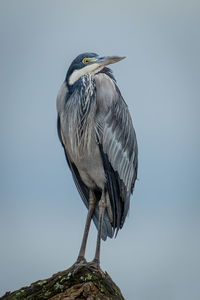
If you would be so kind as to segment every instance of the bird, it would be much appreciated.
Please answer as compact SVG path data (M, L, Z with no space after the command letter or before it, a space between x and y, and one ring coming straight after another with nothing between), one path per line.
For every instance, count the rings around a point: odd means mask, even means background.
M66 74L65 79L60 88L58 93L56 102L57 110L57 129L59 138L64 150L65 156L74 181L77 189L88 211L82 240L78 256L75 265L78 267L88 264L96 269L100 269L100 254L101 240L105 241L107 237L112 238L117 235L118 231L122 228L128 213L130 204L130 198L134 188L137 177L138 165L138 149L136 135L133 125L132 119L127 105L121 94L112 71L108 66L124 59L126 57L114 56L100 56L95 53L86 52L77 56L72 62ZM87 262L85 256L86 247L90 226L92 219L98 231L94 258L91 262Z

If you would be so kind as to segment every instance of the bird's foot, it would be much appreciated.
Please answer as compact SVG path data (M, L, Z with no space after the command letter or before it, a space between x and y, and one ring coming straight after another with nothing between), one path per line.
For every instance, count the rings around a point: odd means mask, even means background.
M94 272L98 272L103 276L101 277L105 277L105 273L101 270L100 266L99 261L94 259L93 261L89 262L88 263L84 257L79 257L75 263L73 264L72 269L73 270L72 272L73 276L79 272L83 268L87 268L88 270L89 271Z
M87 266L88 263L87 262L85 258L83 257L78 257L77 261L72 265L73 271L73 275L74 275L83 267Z
M87 268L93 272L98 272L103 276L101 277L105 277L105 273L101 270L99 261L95 259L93 260L92 261L87 263L86 268Z
M100 265L98 260L95 259L93 260L92 261L87 263L87 267L95 270L99 270L100 269Z

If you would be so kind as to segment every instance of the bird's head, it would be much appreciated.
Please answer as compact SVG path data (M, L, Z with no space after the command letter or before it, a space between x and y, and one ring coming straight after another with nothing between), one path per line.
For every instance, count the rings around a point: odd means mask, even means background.
M99 72L108 65L111 64L115 63L125 58L126 57L113 56L101 57L95 53L83 53L85 54L81 54L74 59L69 68L66 77L66 81L68 86L72 86L79 78L86 74L94 74Z

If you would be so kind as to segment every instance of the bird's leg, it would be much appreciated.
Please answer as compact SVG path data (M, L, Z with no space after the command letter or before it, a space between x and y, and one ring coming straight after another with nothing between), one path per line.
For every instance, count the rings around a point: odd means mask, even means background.
M104 191L103 189L101 198L99 202L99 220L98 233L97 238L96 249L95 256L91 264L92 265L97 268L101 267L100 266L100 250L101 238L102 230L104 215L106 204L105 193L105 189Z
M86 263L85 256L86 245L89 231L90 227L91 220L94 212L96 201L94 193L91 190L89 193L89 205L87 217L85 227L82 241L79 253L76 264L82 264Z

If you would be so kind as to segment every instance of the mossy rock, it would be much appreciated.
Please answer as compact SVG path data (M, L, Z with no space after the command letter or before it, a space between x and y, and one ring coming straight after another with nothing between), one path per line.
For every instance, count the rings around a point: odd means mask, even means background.
M73 299L81 300L85 299L90 300L100 300L102 299L109 300L113 299L118 300L124 300L120 290L112 280L110 276L105 272L105 273L101 270L95 270L91 268L86 266L79 268L77 272L74 273L74 266L64 271L56 273L50 279L41 280L31 284L29 287L24 287L14 292L7 292L4 296L0 298L2 300L42 300L46 299L57 300L75 300Z

